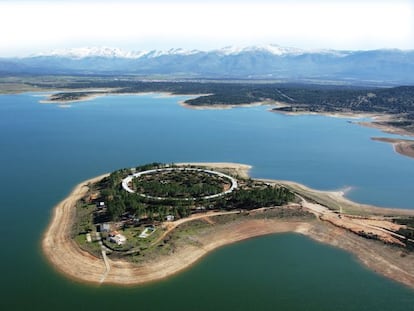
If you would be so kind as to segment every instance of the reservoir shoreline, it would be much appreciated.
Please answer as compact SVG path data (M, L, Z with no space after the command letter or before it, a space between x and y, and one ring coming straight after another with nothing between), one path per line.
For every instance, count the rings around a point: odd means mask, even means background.
M383 142L387 143L392 144L393 147L395 152L401 155L408 156L406 157L414 158L414 140L398 139L389 138L381 137L373 137L372 140L377 141Z
M162 310L168 309L209 311L213 309L248 311L252 305L261 310L271 310L276 306L299 310L305 305L314 311L328 310L334 305L341 311L364 308L370 311L385 310L409 311L414 302L414 291L367 268L350 252L318 242L302 234L290 232L257 237L218 248L184 270L168 278L141 285L109 285L108 279L101 284L70 278L52 265L42 251L42 239L52 217L55 206L69 195L76 185L83 181L105 173L158 162L162 163L231 161L253 165L250 174L255 184L264 184L256 179L291 180L318 190L344 191L347 198L356 202L383 207L414 209L412 197L414 169L410 159L394 153L391 144L371 141L370 137L412 138L384 134L379 131L350 123L355 119L306 115L294 117L268 112L269 106L226 110L196 110L183 108L177 102L189 98L185 96L164 98L155 94L146 96L104 96L91 101L69 104L70 108L62 109L60 104L38 104L46 92L33 91L20 94L0 95L1 134L4 147L0 155L3 164L2 197L3 214L2 225L5 250L2 255L4 306L11 310L48 310L55 308L70 311L78 306L103 310L116 307ZM154 247L145 248L164 234L165 229L156 224L157 231L147 240L139 240L138 235L146 228L144 223L118 231L128 239L124 249L144 249L140 253L125 257L121 251L108 251L110 268L114 269L115 257L135 263L174 251L206 230L213 230L229 220L254 217L236 214L232 216L210 216L216 227L203 220L182 224ZM77 245L96 257L103 276L106 269L95 233L96 227L77 222L84 214L95 211L96 203L101 200L93 195L103 187L103 183L89 189L87 196L77 204L76 224L71 235ZM338 234L354 238L355 234L334 227L326 222L316 220L311 223L315 236L319 230L328 237ZM268 211L260 220L267 216L274 218L288 210L283 207ZM375 247L388 248L384 243L370 241L365 248ZM398 261L401 248L390 247L390 251ZM87 243L86 230L92 229L92 243ZM119 249L112 241L104 240L105 245ZM111 223L111 228L117 229L122 221ZM295 219L300 222L310 221L311 215L307 219ZM56 84L56 77L50 77L50 83ZM324 228L333 228L330 235ZM77 262L66 261L69 267ZM183 301L183 292L190 298Z
M105 174L79 183L66 198L55 206L49 225L44 234L42 241L42 250L48 261L59 271L68 277L79 282L94 284L110 284L124 286L133 286L167 278L188 268L212 251L222 246L258 236L287 232L291 232L304 235L319 242L343 249L355 255L364 265L382 275L414 288L414 268L412 264L414 257L412 252L402 255L401 249L381 242L363 238L345 229L334 225L327 221L321 221L317 219L249 219L218 225L213 232L199 238L200 246L190 244L180 247L175 253L144 264L134 264L120 259L114 260L108 257L105 261L81 249L71 236L71 230L74 220L76 202L88 191L88 185L99 181L108 174ZM233 166L247 174L248 166L237 164ZM330 193L315 190L293 183L316 193ZM218 168L228 167L231 163L217 164ZM406 210L398 210L412 216L414 211ZM340 197L340 193L332 193L333 197ZM208 165L216 165L215 162Z
M364 122L354 121L350 122L358 125L377 129L385 133L413 137L414 135L412 132L396 127L384 124L384 122L391 121L393 116L387 114L348 112L313 112L309 111L293 112L288 112L271 109L267 110L270 112L292 116L303 115L318 115L336 118L349 118L354 119L369 118L373 121ZM39 103L46 104L58 104L64 107L69 104L83 102L93 100L100 97L109 96L151 95L159 95L163 97L167 97L188 96L193 98L210 95L212 94L176 94L169 92L147 92L125 93L113 93L114 89L104 89L96 91L83 90L77 91L86 93L75 99L53 99L53 94L47 95L46 99L39 101ZM198 110L225 110L237 108L245 108L261 106L277 107L277 108L290 106L289 104L282 102L270 100L266 100L258 102L241 104L202 105L192 105L185 102L187 101L179 101L178 104L184 108ZM374 140L392 143L396 152L401 155L414 158L414 141L404 140L376 138L372 137L373 141Z

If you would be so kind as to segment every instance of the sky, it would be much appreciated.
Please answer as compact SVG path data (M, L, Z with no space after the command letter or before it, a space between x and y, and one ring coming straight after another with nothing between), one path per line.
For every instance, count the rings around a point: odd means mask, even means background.
M291 1L273 0L169 0L144 0L140 1L126 0L74 0L70 1L64 0L0 0L0 57L23 56L56 49L94 46L118 47L127 50L145 50L178 48L208 50L216 49L231 45L240 46L275 44L282 46L306 49L325 49L362 50L386 48L414 49L414 0L295 0Z

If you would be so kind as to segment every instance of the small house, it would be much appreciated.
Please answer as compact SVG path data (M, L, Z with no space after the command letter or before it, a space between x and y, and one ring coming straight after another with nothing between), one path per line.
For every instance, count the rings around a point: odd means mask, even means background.
M101 209L105 208L105 202L101 201L99 202L97 202L97 209Z
M110 233L109 237L109 241L113 243L117 243L115 244L120 245L126 244L125 243L127 239L125 236L116 231L114 231Z
M100 225L100 231L103 232L109 232L111 230L110 225L109 223L104 223Z
M167 215L166 217L166 221L174 221L174 217L175 219L174 215Z

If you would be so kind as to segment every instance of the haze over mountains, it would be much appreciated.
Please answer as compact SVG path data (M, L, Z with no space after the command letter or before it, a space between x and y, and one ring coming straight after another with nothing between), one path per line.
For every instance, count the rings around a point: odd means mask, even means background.
M394 50L350 51L324 50L303 50L295 48L287 48L274 45L267 46L235 47L226 47L222 49L207 51L176 49L172 49L165 51L126 51L116 48L78 48L52 51L21 58L0 58L0 75L37 74L102 75L136 75L146 78L221 79L239 79L274 80L296 82L333 82L355 84L414 84L414 51Z

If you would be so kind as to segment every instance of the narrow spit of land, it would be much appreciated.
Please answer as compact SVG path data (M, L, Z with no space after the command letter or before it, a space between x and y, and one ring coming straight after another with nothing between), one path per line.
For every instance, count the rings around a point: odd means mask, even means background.
M328 94L320 93L320 102L316 101L311 104L305 104L305 102L297 101L290 97L283 94L278 90L278 95L282 94L282 97L268 98L261 98L253 101L247 97L245 102L239 102L240 98L235 99L231 96L221 94L220 96L214 93L198 94L192 94L184 92L184 95L193 97L179 103L184 107L191 109L229 109L237 107L251 107L261 105L270 106L269 111L293 116L306 114L323 115L331 117L340 117L356 119L365 118L371 118L373 121L365 122L355 121L354 123L364 126L378 129L384 132L395 134L413 136L412 121L401 121L401 117L397 112L393 111L379 113L378 111L371 111L365 108L360 111L351 109L348 104L350 94L341 99L337 99L338 107L327 106L325 96ZM85 101L92 100L98 97L109 95L124 95L155 94L150 92L138 90L127 92L121 88L106 88L94 90L88 89L65 90L61 88L60 93L55 93L48 96L47 99L39 101L42 103L50 103L59 104L66 108L68 104ZM372 138L375 140L392 143L396 152L402 155L414 158L414 141L388 138ZM165 96L177 96L177 93L172 89L164 92L162 87L158 94ZM372 98L372 94L366 98Z
M408 157L414 158L414 140L401 139L397 139L380 137L373 137L372 139L376 141L384 142L392 144L394 148L395 152Z
M359 87L340 85L323 85L278 83L274 80L267 83L258 83L258 81L209 81L140 81L133 77L105 76L80 78L75 76L53 76L53 79L47 76L25 77L20 76L0 79L0 94L20 93L24 91L54 92L42 102L59 104L64 107L71 103L92 99L97 96L137 94L150 93L182 95L192 97L184 101L185 106L190 108L224 109L249 105L265 104L272 105L271 111L280 113L297 114L322 114L336 116L345 116L368 115L372 118L372 122L362 122L358 124L377 128L387 132L410 135L414 135L414 104L413 100L414 86L400 86L388 88Z
M201 221L208 225L206 229L183 239L173 253L167 254L139 263L132 263L119 258L97 257L81 249L71 236L72 227L75 220L76 202L86 194L90 186L107 176L103 175L83 182L75 187L71 194L54 208L52 219L43 237L42 246L45 255L52 265L67 276L78 281L99 284L135 285L162 279L186 269L213 250L231 243L258 236L283 232L293 232L305 235L315 240L344 249L356 255L363 264L381 274L414 288L414 254L398 246L398 241L392 232L394 224L387 219L388 215L414 216L414 210L388 210L354 203L344 198L341 193L317 191L296 183L267 180L268 183L282 184L292 189L297 194L299 201L283 207L290 215L296 213L299 217L271 217L279 208L272 207L260 208L242 214L238 211L209 212L198 214L166 224L166 230L158 240L163 239L168 235L174 234L187 224ZM208 167L217 169L232 168L247 177L249 166L229 163L208 163ZM379 235L379 240L368 239L360 233ZM303 216L306 211L316 216Z

